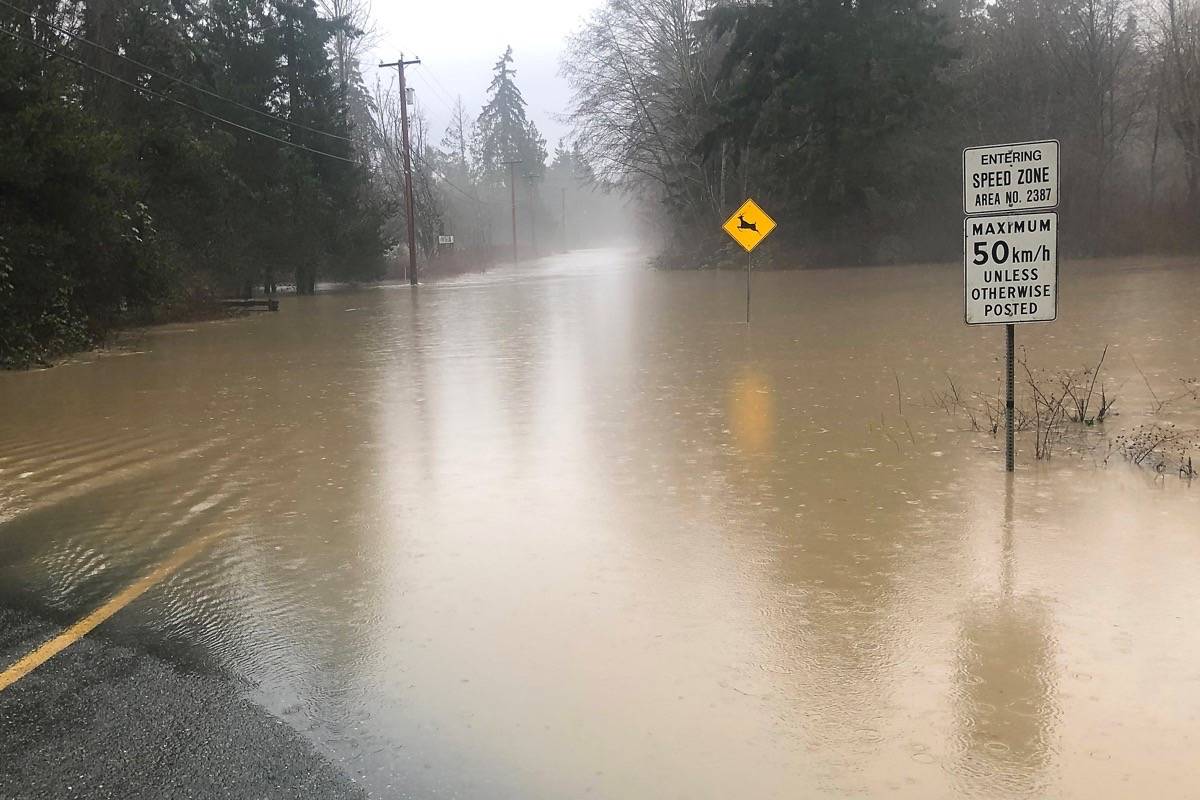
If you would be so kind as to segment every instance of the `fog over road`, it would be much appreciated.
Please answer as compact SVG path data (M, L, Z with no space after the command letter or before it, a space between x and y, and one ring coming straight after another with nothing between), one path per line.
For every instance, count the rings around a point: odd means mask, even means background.
M650 272L633 251L575 252L425 287L387 286L284 300L280 314L151 330L123 347L39 372L0 375L0 671L101 608L111 612L0 694L0 796L107 796L89 782L129 775L138 754L183 741L160 773L141 766L145 795L195 780L200 764L224 765L194 796L352 796L360 785L371 797L1058 797L1186 796L1194 785L1200 673L1200 531L1197 487L1105 457L1101 439L1148 421L1152 399L1133 361L1157 387L1194 375L1200 287L1186 261L1064 262L1058 322L1018 331L1032 363L1054 369L1093 365L1107 343L1106 381L1120 411L1076 451L1037 463L1022 433L1015 477L1004 475L1001 438L971 431L931 400L950 374L965 389L996 392L1004 331L963 326L961 264L755 274L753 325L746 326L741 272ZM84 784L64 794L41 780L86 765ZM1156 418L1200 427L1196 405L1168 409Z

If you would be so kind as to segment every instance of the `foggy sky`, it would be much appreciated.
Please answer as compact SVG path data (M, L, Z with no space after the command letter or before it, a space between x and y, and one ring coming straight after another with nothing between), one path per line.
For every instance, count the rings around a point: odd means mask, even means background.
M568 35L579 28L587 15L604 0L519 0L505 4L491 0L449 0L445 2L423 3L376 0L371 12L377 28L376 44L365 60L367 82L373 87L379 61L394 61L402 51L406 58L419 57L423 64L412 68L410 84L416 91L418 105L431 122L432 144L440 143L455 97L460 94L473 120L485 100L493 65L509 44L513 47L517 83L528 104L527 112L544 136L551 154L558 139L567 134L568 127L553 118L564 111L570 96L565 81L557 75L559 58ZM395 76L393 70L379 76L384 85Z

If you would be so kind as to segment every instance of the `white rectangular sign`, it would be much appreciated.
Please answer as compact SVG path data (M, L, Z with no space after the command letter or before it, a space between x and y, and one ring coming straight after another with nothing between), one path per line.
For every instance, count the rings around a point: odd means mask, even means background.
M454 237L450 235L439 235L438 240L440 245L450 244L454 244Z
M1057 316L1057 212L1026 214L1008 214L971 217L964 219L965 320L967 324L1016 323L1053 321Z
M1041 141L965 148L963 152L963 208L965 214L973 214L1056 208L1059 200L1059 144L1057 140Z

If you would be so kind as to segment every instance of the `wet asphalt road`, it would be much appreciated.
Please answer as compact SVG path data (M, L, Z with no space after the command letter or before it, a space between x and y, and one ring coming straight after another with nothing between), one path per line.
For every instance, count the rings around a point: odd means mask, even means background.
M94 634L86 637L0 693L0 800L140 798L208 798L329 800L366 797L363 791L286 724L245 699L236 685L216 677L182 669ZM0 665L9 665L59 632L58 627L23 612L0 609Z

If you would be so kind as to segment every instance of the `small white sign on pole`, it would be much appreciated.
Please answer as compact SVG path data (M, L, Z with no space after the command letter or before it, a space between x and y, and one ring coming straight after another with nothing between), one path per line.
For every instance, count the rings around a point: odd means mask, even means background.
M967 324L1021 323L1054 321L1057 311L1057 212L1010 214L969 217L964 220L964 261L966 296L965 319Z
M1056 208L1059 201L1059 144L1057 140L1040 141L965 148L963 152L963 208L965 215Z

